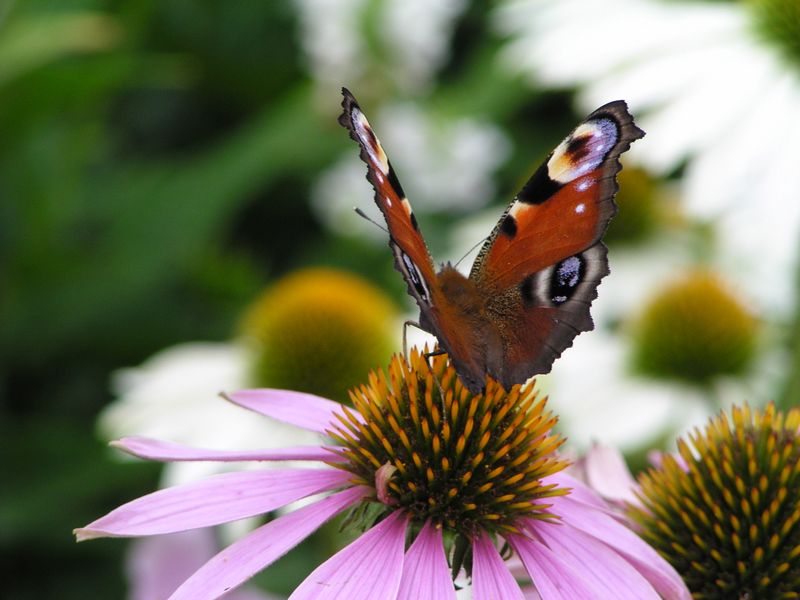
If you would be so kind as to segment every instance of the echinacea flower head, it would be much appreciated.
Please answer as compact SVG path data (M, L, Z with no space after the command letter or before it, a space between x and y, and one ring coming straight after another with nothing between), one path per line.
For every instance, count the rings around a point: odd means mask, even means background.
M709 422L703 431L698 430L678 443L679 456L663 455L660 467L652 469L640 477L642 506L631 510L631 515L642 527L642 534L680 573L696 598L712 600L738 598L798 598L800 589L800 409L794 408L783 414L770 404L762 411L745 406L720 414Z
M498 383L491 379L484 393L476 396L449 379L457 376L442 357L437 358L431 370L422 368L421 355L413 354L414 366L397 360L390 365L388 378L382 371L372 376L369 385L363 385L351 394L358 416L345 410L346 417L334 426L330 435L343 449L337 452L344 460L339 466L353 474L353 483L375 486L386 514L402 508L418 525L430 521L435 527L453 532L464 545L482 531L494 533L521 533L519 523L525 519L556 519L548 511L548 498L569 493L568 489L544 482L545 477L563 470L568 465L554 453L564 439L549 433L557 421L533 388L514 387L507 394Z
M676 379L704 385L719 375L742 375L754 360L757 342L757 322L744 305L716 275L707 271L697 270L666 286L644 309L634 333L634 362L638 369L651 376Z
M242 333L255 347L252 380L266 386L305 391L345 402L347 391L362 380L378 357L381 361L388 359L397 341L393 332L398 312L386 295L367 281L353 274L335 269L318 267L299 270L277 281L254 302L243 319Z
M567 464L555 453L562 440L550 431L556 421L531 383L506 390L490 379L483 394L472 394L464 387L446 358L412 351L409 358L394 357L387 372L371 373L368 382L352 391L353 409L310 394L268 389L240 391L227 396L232 403L327 436L331 444L240 452L206 450L141 438L122 439L116 446L138 456L163 461L190 460L304 460L320 462L316 467L234 472L156 492L122 506L76 532L79 540L108 536L142 536L194 529L266 513L316 493L325 497L266 523L217 554L185 581L169 598L200 600L222 596L282 556L332 517L350 511L345 523L357 529L358 538L313 571L290 596L290 600L319 599L378 600L454 600L453 577L467 577L474 600L524 600L521 584L531 583L541 599L688 599L690 594L674 569L639 537L610 515L606 504L586 486L563 472ZM524 582L518 582L505 560L513 553L524 568Z

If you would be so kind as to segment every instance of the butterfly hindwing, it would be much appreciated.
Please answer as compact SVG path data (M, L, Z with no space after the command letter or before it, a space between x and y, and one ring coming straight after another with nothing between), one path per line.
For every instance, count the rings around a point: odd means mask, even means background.
M418 227L415 217L394 170L381 145L359 105L349 90L343 87L343 111L338 121L349 131L350 135L361 147L361 157L367 165L367 178L375 190L375 201L384 216L388 226L390 237L389 244L395 258L395 264L406 280L409 293L414 297L423 313L430 311L432 304L432 288L436 280L432 260Z
M502 359L489 362L488 371L507 386L524 381L534 374L548 372L553 362L572 342L576 335L593 327L589 309L601 279L609 272L605 247L600 240L616 210L613 198L617 190L616 175L620 171L619 155L644 133L635 126L624 102L616 101L597 109L560 144L529 180L503 215L479 254L469 276L489 299L486 308L503 341Z
M494 320L502 340L502 358L487 365L487 371L507 387L525 381L533 375L548 372L556 358L571 345L578 334L593 328L589 305L597 296L597 288L602 278L609 273L606 247L601 241L586 250L525 278L520 284L495 297L488 307L490 311L504 316Z

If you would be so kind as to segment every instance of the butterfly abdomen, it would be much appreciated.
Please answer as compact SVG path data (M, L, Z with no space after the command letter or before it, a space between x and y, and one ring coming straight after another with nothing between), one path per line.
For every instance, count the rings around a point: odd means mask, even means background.
M502 354L502 340L495 326L488 317L486 307L487 299L474 282L447 263L436 276L434 305L438 324L434 333L455 364L464 382L470 390L477 394L486 384L487 363L496 361Z

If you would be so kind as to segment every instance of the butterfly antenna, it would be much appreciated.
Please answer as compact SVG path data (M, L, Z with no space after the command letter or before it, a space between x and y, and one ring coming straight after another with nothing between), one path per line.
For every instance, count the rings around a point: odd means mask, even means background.
M486 236L473 245L453 266L456 267L468 256L479 246L485 243L485 242L490 236Z
M354 208L354 210L358 215L371 223L389 235L389 230L374 220L365 213L359 208Z

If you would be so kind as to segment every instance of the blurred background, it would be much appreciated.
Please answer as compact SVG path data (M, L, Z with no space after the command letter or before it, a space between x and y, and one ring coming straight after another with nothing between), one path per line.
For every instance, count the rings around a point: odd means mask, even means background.
M797 265L800 211L800 6L795 0L685 1L673 0L509 0L487 3L462 0L285 0L270 2L43 0L0 1L0 467L0 551L6 570L3 598L155 597L159 573L127 556L133 546L116 539L75 545L71 530L160 485L208 474L208 465L181 471L119 458L105 444L116 436L140 433L210 447L256 447L299 439L239 413L214 396L219 390L249 386L289 387L338 399L400 349L401 321L416 316L399 274L393 270L384 232L353 214L355 205L379 218L356 146L336 122L343 84L355 93L390 155L436 261L456 261L487 235L513 195L544 157L587 113L607 101L624 98L647 135L625 156L618 215L607 234L611 266L593 308L597 331L582 335L539 383L549 394L572 453L598 442L620 447L637 469L649 448L669 448L675 436L732 402L794 404L800 396ZM324 557L330 543L323 535L285 558L285 568L255 584L281 594Z

